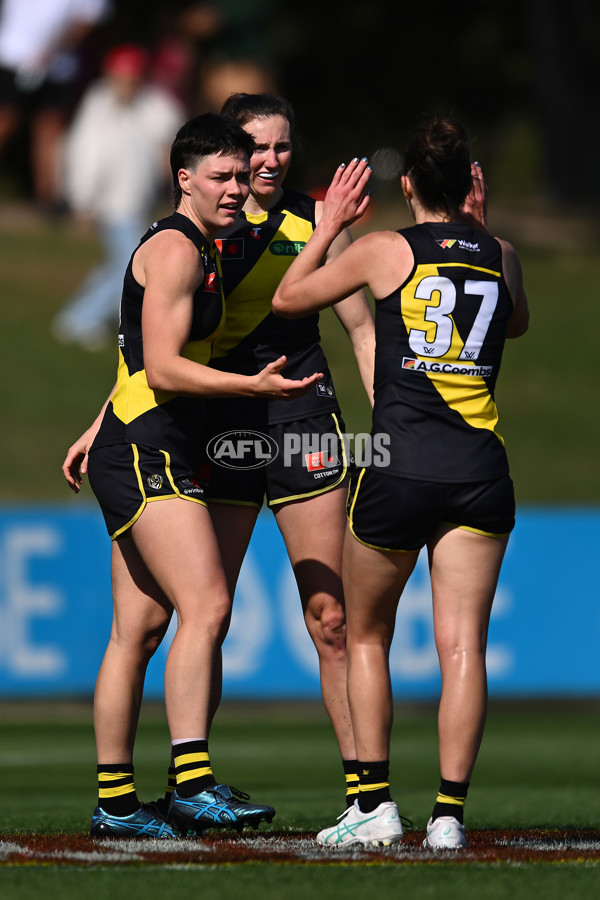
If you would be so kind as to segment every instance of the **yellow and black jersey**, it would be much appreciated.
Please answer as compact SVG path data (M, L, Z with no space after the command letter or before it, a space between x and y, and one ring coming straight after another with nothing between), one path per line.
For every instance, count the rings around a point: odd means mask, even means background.
M502 250L495 238L462 224L425 223L398 232L409 242L414 255L414 267L406 282L391 294L376 303L376 353L373 433L390 435L390 473L416 479L446 482L475 482L500 477L509 471L502 437L497 430L498 415L494 395L509 319L514 307L502 273Z
M287 378L301 378L317 371L324 371L324 378L304 397L291 402L272 400L268 402L268 417L271 422L295 420L302 417L339 410L326 360L320 345L319 313L295 320L286 320L273 315L271 303L277 286L293 260L312 235L315 225L315 201L309 196L285 189L281 200L270 211L257 215L241 214L239 221L228 229L216 242L222 256L223 282L227 311L226 323L214 346L211 365L222 370L254 375L270 362L285 354L288 361L283 373Z
M120 311L117 388L108 407L93 446L121 443L135 443L174 452L195 465L200 455L207 401L201 398L182 397L170 392L151 389L148 385L144 365L142 330L142 313L144 289L134 278L132 270L134 251L125 274ZM225 317L218 255L192 221L182 214L175 214L154 223L142 238L139 247L159 231L176 230L185 235L196 247L201 256L204 269L204 281L194 295L193 319L188 340L181 355L202 364L209 364L213 343L223 326Z

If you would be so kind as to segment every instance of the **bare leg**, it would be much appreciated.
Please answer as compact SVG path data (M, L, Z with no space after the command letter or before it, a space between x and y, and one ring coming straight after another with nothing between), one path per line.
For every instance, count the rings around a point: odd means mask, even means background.
M110 639L97 679L94 700L94 723L98 763L106 764L132 763L134 740L138 722L146 669L149 661L165 634L171 617L172 607L144 565L130 537L125 536L112 544L113 620Z
M508 538L490 538L457 528L444 527L428 544L433 598L435 636L442 674L442 689L438 721L441 776L446 780L463 783L470 779L482 738L487 708L487 683L485 659L489 618L500 569Z
M343 759L356 759L356 754L347 694L344 603L341 576L343 539L345 528L345 509L346 491L343 487L309 499L288 503L274 509L277 523L284 539L299 589L306 626L318 652L322 695L325 707L331 720Z
M175 498L148 504L132 529L132 535L141 557L177 612L178 626L167 659L165 670L165 695L171 738L183 740L208 737L211 718L211 702L214 670L219 658L221 645L226 635L231 613L231 604L218 547L207 508L199 504Z
M233 603L237 582L244 558L248 548L259 510L255 508L232 504L221 504L211 503L208 508L219 548L224 569L230 598ZM222 657L220 652L215 667L210 705L211 705L210 719L211 723L220 703L222 692Z
M418 552L394 553L377 550L361 545L347 529L344 547L344 561L343 576L346 601L348 668L348 691L357 755L359 760L380 761L389 759L391 730L393 718L393 703L389 667L389 652L394 632L396 612L400 596L417 561Z
M244 558L248 548L259 512L257 508L243 505L209 503L209 512L219 547L230 595L233 599L237 582Z

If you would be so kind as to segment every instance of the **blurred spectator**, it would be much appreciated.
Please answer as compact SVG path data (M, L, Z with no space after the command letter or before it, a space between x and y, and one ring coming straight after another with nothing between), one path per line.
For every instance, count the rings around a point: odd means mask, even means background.
M42 208L52 211L58 199L57 167L60 142L78 88L81 59L78 53L84 40L109 12L111 0L3 0L0 12L0 153L25 119L31 122L31 165L35 198Z
M66 140L64 177L67 202L77 217L97 224L105 258L90 274L75 295L58 314L53 323L54 335L63 342L75 342L90 350L99 349L106 343L117 317L125 268L153 212L162 188L166 188L169 174L168 148L185 115L179 103L161 87L148 83L147 76L149 59L146 50L136 45L124 45L114 48L106 57L103 78L88 89L77 112Z

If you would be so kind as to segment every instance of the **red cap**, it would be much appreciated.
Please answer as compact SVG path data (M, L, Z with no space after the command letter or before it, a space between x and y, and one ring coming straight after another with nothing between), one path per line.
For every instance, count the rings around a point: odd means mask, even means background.
M104 62L104 70L110 74L117 74L135 76L141 77L145 74L149 60L148 54L145 49L137 45L120 45L113 48L106 56Z

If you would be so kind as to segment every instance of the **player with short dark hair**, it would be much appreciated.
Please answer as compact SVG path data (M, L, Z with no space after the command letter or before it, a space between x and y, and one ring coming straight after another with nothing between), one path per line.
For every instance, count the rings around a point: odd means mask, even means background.
M177 831L201 833L206 827L241 827L273 819L274 808L248 802L214 779L208 749L215 671L231 614L231 602L215 535L196 473L205 440L207 398L234 396L292 398L301 395L322 377L320 371L305 379L289 380L279 374L286 361L283 356L252 375L221 372L208 367L212 345L223 327L224 311L219 262L213 243L216 235L234 221L248 194L252 138L228 118L208 113L190 120L177 134L172 155L173 175L179 200L174 214L153 224L133 253L125 274L119 326L119 366L116 386L92 428L71 448L63 465L64 476L76 492L81 484L80 464L93 437L87 470L112 539L113 629L96 684L94 718L98 763L99 802L92 819L91 834L102 837L173 837ZM166 631L174 608L178 624L165 666L165 695L176 780L168 821L156 805L139 803L134 785L133 748L147 664Z
M359 798L339 825L321 831L316 839L324 845L391 843L403 839L400 819L389 789L389 749L393 709L388 658L399 599L423 547L427 547L433 598L434 631L443 679L438 721L441 785L428 825L425 846L438 850L467 847L462 812L483 732L487 698L485 655L489 617L502 561L514 519L514 495L503 441L498 431L494 390L506 337L515 338L526 332L529 316L520 263L513 246L464 221L460 211L471 186L482 194L482 176L477 164L471 166L466 131L450 118L436 118L420 128L406 155L402 187L416 226L396 232L376 232L361 238L327 267L315 271L333 239L367 208L368 161L359 159L338 169L325 199L323 216L306 248L290 267L274 297L273 310L279 315L300 316L328 306L347 294L368 284L376 301L376 350L373 434L389 434L390 465L386 468L367 466L357 475L348 502L349 525L344 546L344 585L347 615L348 691L360 770Z
M317 369L325 373L316 386L293 404L284 404L273 398L266 401L232 399L210 405L211 431L215 436L230 431L262 433L277 445L279 452L268 466L234 470L212 463L206 494L232 596L264 497L282 534L295 575L307 628L318 652L323 699L340 747L347 787L347 801L353 802L356 790L356 758L347 700L344 619L341 561L348 476L351 464L343 436L345 428L331 375L320 341L318 314L291 323L272 315L271 300L280 280L312 234L323 210L323 203L284 185L293 154L294 113L289 103L275 94L232 94L220 112L231 117L254 138L255 149L250 161L250 192L239 219L219 235L227 313L226 325L214 344L211 366L223 371L251 374L284 352L287 359L285 374L296 379ZM374 347L374 321L364 292L359 289L340 299L333 307L351 342L367 394L372 399ZM349 232L342 232L327 250L326 266L351 243Z

